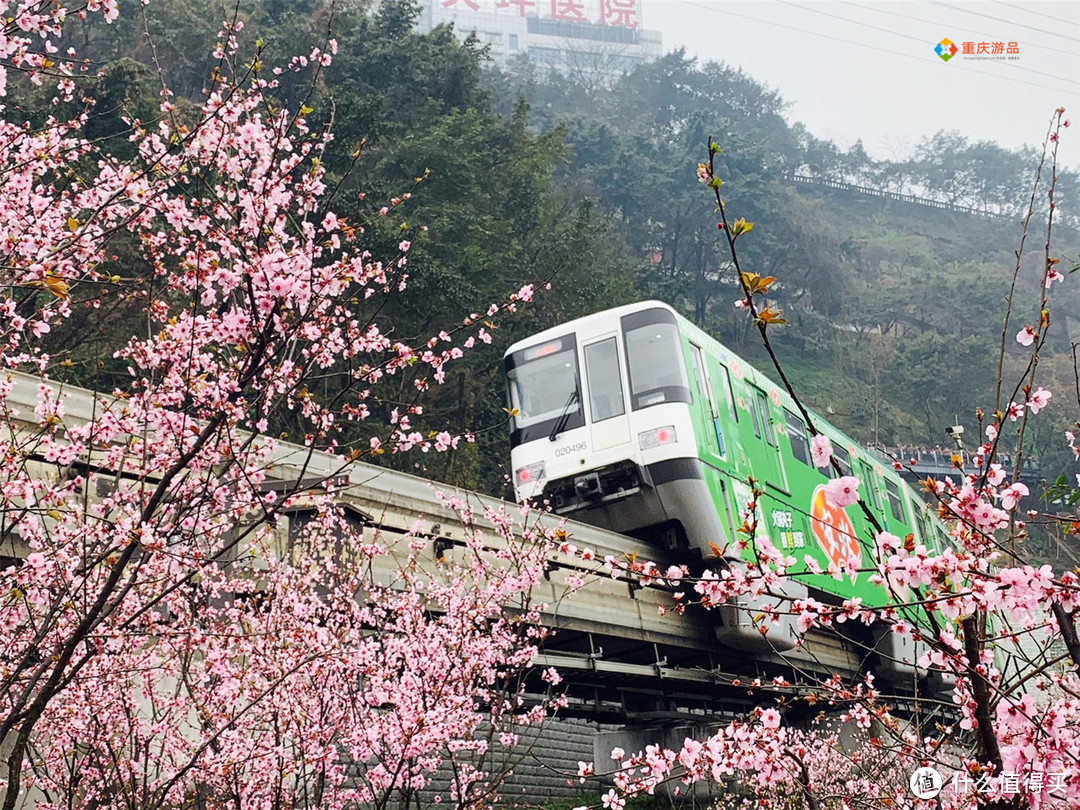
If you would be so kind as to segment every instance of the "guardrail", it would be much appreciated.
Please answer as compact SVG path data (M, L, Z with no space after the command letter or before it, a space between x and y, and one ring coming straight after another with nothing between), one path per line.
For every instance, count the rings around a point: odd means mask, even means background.
M841 181L796 174L785 174L783 180L795 184L810 185L854 192L867 196L882 198L915 205L1011 221L1017 218L1004 213L986 210L951 202L922 197L914 195L877 189Z
M683 715L687 712L720 714L747 703L746 684L758 677L766 684L777 675L794 684L838 673L852 677L863 668L866 650L833 632L811 631L803 645L787 652L741 652L722 647L715 636L716 613L691 608L680 614L666 589L642 585L631 576L591 576L579 557L552 550L545 582L533 592L533 601L547 606L542 613L542 622L556 631L537 658L537 666L557 666L570 686L569 712L588 716ZM494 537L494 525L483 516L485 508L515 512L521 507L501 500L362 462L343 464L340 459L296 444L278 441L267 472L266 487L292 491L314 491L332 478L335 497L357 515L366 532L376 533L392 551L395 543L415 539L418 523L421 535L430 538L430 564L463 545L465 528L456 512L444 506L439 495L473 506L473 527ZM621 560L633 555L665 565L662 550L644 547L643 541L544 513L530 513L530 519L565 532L567 540L603 559L608 555ZM49 382L65 399L64 423L74 424L95 418L109 404L110 398L85 389ZM9 372L14 384L7 402L32 415L41 379ZM585 576L586 584L571 594L567 576ZM394 559L391 554L381 573L392 579ZM39 460L43 476L56 468Z
M894 460L899 461L903 466L899 473L910 481L929 476L941 477L947 475L957 477L962 472L971 472L972 468L966 451L958 451L963 468L958 468L953 460L954 451L942 448L933 448L913 446L885 446L880 445L869 448L878 458L890 464ZM1021 463L1019 479L1023 481L1039 481L1041 477L1041 470L1038 464L1025 457ZM1002 453L996 457L995 463L1000 463L1007 479L1011 479L1014 467L1012 454Z

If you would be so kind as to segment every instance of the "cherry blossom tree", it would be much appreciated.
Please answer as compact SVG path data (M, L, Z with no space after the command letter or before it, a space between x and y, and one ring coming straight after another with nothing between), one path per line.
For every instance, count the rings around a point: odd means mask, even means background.
M533 295L530 286L415 347L385 330L376 318L380 299L406 290L409 237L404 232L397 255L375 258L355 246L364 224L336 217L320 157L332 135L308 124L305 106L283 107L274 96L280 76L296 73L314 83L337 49L331 37L277 69L238 51L239 19L225 22L215 56L219 62L200 108L180 112L162 86L159 118L129 121L134 158L124 162L81 137L88 112L35 127L5 112L0 122L0 243L5 254L0 281L0 781L3 810L35 797L39 807L335 807L418 803L437 769L451 777L443 798L458 807L490 802L504 773L495 754L516 744L515 727L541 719L545 707L524 705L520 677L542 635L528 594L542 573L546 537L506 514L447 497L465 529L452 553L432 553L432 539L420 530L388 533L348 518L341 476L353 461L381 453L447 451L471 436L420 433L409 423L417 410L406 401L392 411L389 424L361 434L380 384L403 375L416 390L442 381L445 365L487 337L483 322ZM80 66L60 44L65 16L95 14L116 18L116 0L90 0L78 10L38 2L4 3L1 76L57 85L57 106L73 99ZM74 314L97 311L118 298L125 302L130 337L115 351L127 381L74 410L56 377L81 337ZM284 421L301 426L302 445L287 448L266 434ZM121 238L138 249L137 267L120 266L112 247ZM39 381L25 407L26 373ZM387 202L385 213L409 200L405 193ZM309 517L290 522L287 516L302 506Z

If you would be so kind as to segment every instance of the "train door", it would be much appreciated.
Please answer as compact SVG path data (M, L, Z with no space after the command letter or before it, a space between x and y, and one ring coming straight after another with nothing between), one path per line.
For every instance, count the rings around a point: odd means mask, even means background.
M583 345L589 403L591 446L595 453L630 441L629 421L625 418L626 408L619 354L615 334Z
M766 393L752 384L749 388L751 395L750 411L755 435L761 442L760 455L764 481L778 489L787 492L788 488L785 474L780 456L776 431L770 415L769 403Z
M710 455L717 455L723 459L726 454L725 445L715 398L711 383L708 376L701 348L691 342L690 346L697 389L699 406L708 431L700 440L701 449Z

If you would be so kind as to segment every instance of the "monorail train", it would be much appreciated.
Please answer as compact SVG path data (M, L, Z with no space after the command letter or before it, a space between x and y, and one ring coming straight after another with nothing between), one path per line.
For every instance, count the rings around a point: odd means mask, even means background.
M757 533L798 560L798 576L782 595L793 599L811 592L833 601L859 597L868 606L888 603L888 588L870 582L875 561L871 544L874 532L858 507L838 508L825 500L826 473L812 463L807 427L788 393L665 304L650 300L604 311L563 324L511 345L505 356L512 419L512 464L518 500L547 501L555 513L663 545L692 559L712 558L714 544L730 559L754 560L755 544L737 544L735 531L752 496L750 477L758 483ZM860 478L860 495L882 526L892 533L936 548L944 536L943 527L892 467L814 414L815 427L829 437L841 469ZM744 616L728 615L721 638L738 646L761 641L761 635ZM814 574L804 561L809 554L824 573ZM773 635L769 642L786 647L795 642ZM828 573L830 566L843 572L838 578Z

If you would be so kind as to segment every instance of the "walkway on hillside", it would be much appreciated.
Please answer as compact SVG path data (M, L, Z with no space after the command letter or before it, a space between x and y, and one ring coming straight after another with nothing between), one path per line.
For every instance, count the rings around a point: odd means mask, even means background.
M1016 218L1008 215L943 201L920 197L913 195L881 190L834 180L824 179L798 174L789 174L784 176L784 181L798 185L807 185L848 191L870 196L882 198L939 209L1003 220L1012 220Z

